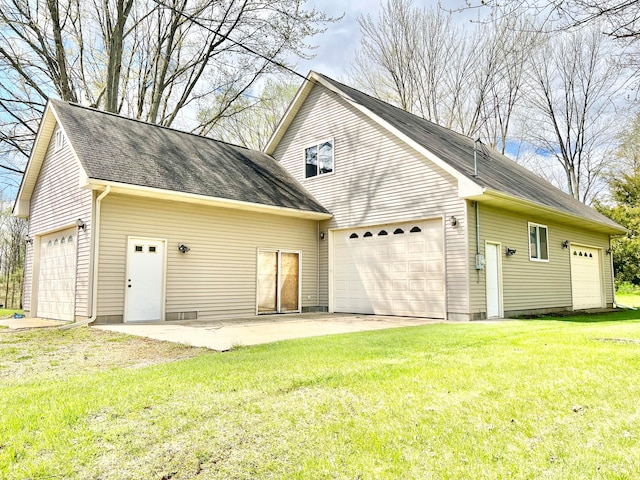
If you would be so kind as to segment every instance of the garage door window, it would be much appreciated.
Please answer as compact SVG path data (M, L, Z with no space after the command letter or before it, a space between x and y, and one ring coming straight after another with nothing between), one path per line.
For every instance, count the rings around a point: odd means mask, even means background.
M529 235L530 255L530 259L536 261L543 261L548 262L549 258L548 249L548 231L546 226L542 225L529 223Z

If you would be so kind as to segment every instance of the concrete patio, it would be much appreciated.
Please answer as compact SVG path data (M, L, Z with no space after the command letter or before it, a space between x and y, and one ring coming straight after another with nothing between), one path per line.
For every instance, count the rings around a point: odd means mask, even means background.
M271 315L224 321L205 321L197 320L172 322L135 323L92 326L92 328L184 344L196 347L203 347L218 351L226 351L235 346L244 346L262 344L283 340L346 333L439 323L444 321L435 319L372 315L312 313L306 314Z

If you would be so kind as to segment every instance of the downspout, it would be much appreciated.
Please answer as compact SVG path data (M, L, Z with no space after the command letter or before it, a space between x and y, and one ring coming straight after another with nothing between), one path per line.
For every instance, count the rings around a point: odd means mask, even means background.
M479 206L479 202L475 201L475 213L476 235L476 255L480 255L481 250L480 247L480 225Z
M476 263L480 252L480 225L479 208L478 201L475 201L475 213L476 235ZM474 153L473 151L474 159L474 178L478 178L478 174L477 151L478 143L481 143L479 138L474 141Z
M478 201L475 201L475 213L476 235L476 268L479 273L478 263L481 250L480 249L480 225L479 206ZM478 178L478 168L477 157L478 143L482 143L479 138L474 141L474 175L473 173L474 178Z
M91 283L92 287L92 312L91 317L86 320L62 326L58 329L65 330L83 326L87 326L95 321L97 317L97 284L98 276L99 254L99 239L101 208L101 202L110 192L111 186L107 185L104 191L96 198L95 215L93 230L93 238L94 246Z
M317 233L316 237L317 247L317 269L316 292L316 306L315 310L318 311L320 308L320 251L322 239L320 237L320 222L318 219L317 224Z

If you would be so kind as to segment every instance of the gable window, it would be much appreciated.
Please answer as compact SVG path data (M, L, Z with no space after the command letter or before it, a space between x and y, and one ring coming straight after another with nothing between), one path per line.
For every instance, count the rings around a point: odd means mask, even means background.
M57 130L55 133L54 142L54 147L56 151L62 148L64 144L64 138L63 134L61 130Z
M537 224L529 223L529 241L530 259L537 261L549 261L548 242L548 230L546 226Z
M305 178L309 178L333 172L334 157L333 152L333 140L330 140L305 148Z

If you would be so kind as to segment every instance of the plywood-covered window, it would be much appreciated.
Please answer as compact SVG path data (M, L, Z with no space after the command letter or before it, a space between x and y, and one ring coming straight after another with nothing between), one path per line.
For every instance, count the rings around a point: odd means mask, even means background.
M546 262L549 261L548 238L548 231L547 226L533 223L529 223L529 245L530 259L534 261L542 261Z
M258 313L275 313L296 312L300 311L300 254L296 252L276 251L258 251L257 285L257 307Z

